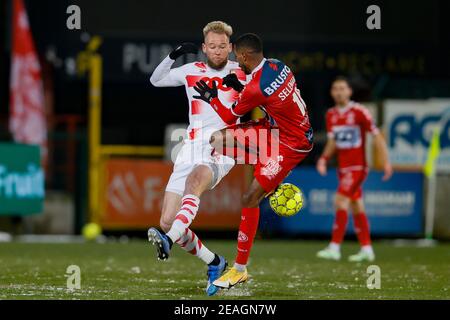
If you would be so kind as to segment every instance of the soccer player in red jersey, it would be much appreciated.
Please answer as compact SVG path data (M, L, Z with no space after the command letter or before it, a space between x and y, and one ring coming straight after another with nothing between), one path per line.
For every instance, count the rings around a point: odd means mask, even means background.
M246 267L259 221L259 203L266 196L273 192L284 179L309 153L313 148L312 138L313 134L305 104L301 96L294 76L289 67L279 60L264 58L262 42L258 36L253 34L246 34L235 40L234 49L240 67L247 75L247 83L244 87L235 75L231 74L223 79L223 83L241 93L232 108L227 108L218 96L215 83L210 86L200 80L195 88L200 95L193 97L208 102L225 122L231 126L212 134L211 143L215 150L236 159L238 163L249 163L254 165L254 179L242 198L242 213L238 236L238 250L235 264L232 268L213 283L220 288L229 288L238 283L246 281L248 276ZM236 120L258 106L266 112L266 118L235 125ZM233 151L241 147L248 152L242 158ZM257 156L252 158L252 154Z
M365 107L350 100L352 93L352 89L347 79L339 77L332 83L331 94L336 106L328 110L326 114L327 142L323 152L317 163L317 170L324 177L327 173L327 162L336 152L337 156L339 183L335 200L336 213L332 233L332 238L328 247L318 252L317 256L324 259L337 260L341 259L340 247L346 231L349 209L352 209L354 227L361 249L358 253L350 256L349 261L357 262L364 261L373 261L375 257L371 244L369 224L365 211L362 195L362 185L368 173L368 168L365 153L365 139L366 133L372 133L375 145L381 155L384 166L384 172L383 181L389 180L393 172L388 155L386 143L373 121L370 113Z

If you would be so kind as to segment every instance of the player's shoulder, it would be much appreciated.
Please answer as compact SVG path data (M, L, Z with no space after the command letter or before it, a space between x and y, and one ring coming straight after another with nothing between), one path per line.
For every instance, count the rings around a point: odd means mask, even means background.
M278 65L285 65L282 61L274 58L267 58L265 62L265 65L275 64Z
M205 72L207 71L207 65L205 62L201 61L193 61L195 62L186 63L180 67L186 71L194 72L192 71Z
M333 115L338 113L338 110L336 106L332 106L334 107L331 107L327 110L325 115L327 116L325 117L329 117Z
M228 64L227 62L226 68L231 69L239 69L240 71L239 63L235 61L229 60L228 59Z
M248 82L247 81L247 77L243 70L240 67L238 62L230 60L228 60L228 62L225 68L227 72L228 73L232 73L236 74L236 75L240 81Z
M360 115L371 117L371 115L368 108L364 105L360 103L356 102L351 102L351 106L350 106L352 111L356 112L358 114L362 114Z
M271 58L267 58L264 63L261 69L263 75L264 75L269 78L274 77L274 78L278 76L281 72L286 72L286 68L288 71L290 70L286 65L285 63L277 59Z
M261 66L256 67L259 68L256 72L254 71L253 78L259 82L259 86L261 91L265 96L269 96L275 92L279 87L284 85L286 81L290 79L290 75L291 71L282 61L276 59L268 58L270 59L265 59Z
M358 102L352 101L350 103L350 107L355 110L359 111L363 111L367 110L367 107L366 107L362 104Z

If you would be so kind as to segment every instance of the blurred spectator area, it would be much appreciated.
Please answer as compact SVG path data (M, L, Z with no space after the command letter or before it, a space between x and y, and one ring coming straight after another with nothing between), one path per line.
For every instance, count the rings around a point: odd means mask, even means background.
M49 133L49 155L50 162L47 173L47 188L54 190L62 190L73 193L77 185L76 178L81 172L87 170L87 164L84 158L86 151L86 135L85 130L86 126L85 117L78 115L56 115L50 118L50 122L49 127L53 128Z

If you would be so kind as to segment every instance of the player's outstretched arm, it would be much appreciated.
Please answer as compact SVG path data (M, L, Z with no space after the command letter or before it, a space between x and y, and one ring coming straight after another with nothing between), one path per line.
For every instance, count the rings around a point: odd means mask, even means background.
M327 173L327 163L329 159L333 156L336 150L336 143L334 139L334 138L329 137L331 138L328 138L322 154L318 161L317 160L316 168L320 175L325 176Z
M383 182L389 180L393 173L393 170L389 158L388 150L387 145L384 138L374 123L371 115L366 108L360 108L361 112L359 113L362 117L362 124L366 132L370 132L373 135L376 151L380 154L383 165L384 175L382 178Z
M241 117L256 107L260 105L260 103L256 96L250 93L249 94L250 90L244 90L241 95L238 101L234 104L232 108L228 108L224 105L222 103L218 97L217 86L214 80L211 88L203 80L199 80L194 88L200 95L193 96L193 98L202 100L210 104L226 124L234 124L239 117Z
M391 163L390 163L388 150L386 142L382 135L379 133L374 135L374 139L375 147L377 151L380 155L383 163L384 176L382 178L383 182L389 180L393 173L393 171Z
M189 53L195 54L198 52L198 48L195 44L191 43L183 43L171 52L157 67L154 71L150 78L150 82L156 87L169 87L180 86L184 84L184 76L183 67L175 68L171 68L177 58Z
M244 85L240 82L236 74L234 73L230 73L232 74L229 74L222 79L222 83L227 87L234 89L235 91L240 93L244 89Z
M202 100L211 105L213 108L219 115L225 123L230 124L235 123L238 116L233 114L228 108L224 106L218 98L218 92L216 84L214 80L211 88L208 86L205 81L201 80L193 88L200 94L192 97L196 99Z

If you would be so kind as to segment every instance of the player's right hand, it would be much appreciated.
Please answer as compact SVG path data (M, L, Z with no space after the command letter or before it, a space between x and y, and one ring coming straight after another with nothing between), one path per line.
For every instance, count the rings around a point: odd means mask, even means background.
M390 179L393 174L393 170L392 166L388 161L384 166L384 174L382 178L382 181L388 181Z
M212 81L212 87L209 87L204 80L199 80L201 81L196 82L196 86L193 88L200 94L198 95L193 96L193 98L202 100L209 104L210 104L212 99L217 98L218 94L217 86L215 81Z
M243 90L244 86L239 80L237 77L238 76L234 73L230 73L232 74L229 74L222 79L222 83L227 87L230 87L234 89L235 91L240 92Z
M327 172L327 164L325 159L324 158L320 158L317 162L316 167L317 170L321 176L326 176Z
M199 49L197 45L193 43L183 43L180 45L172 51L169 55L169 57L173 60L175 60L181 56L185 54L191 53L192 54L197 54Z

